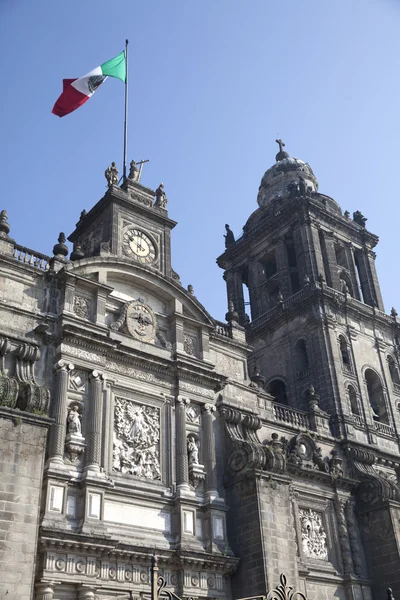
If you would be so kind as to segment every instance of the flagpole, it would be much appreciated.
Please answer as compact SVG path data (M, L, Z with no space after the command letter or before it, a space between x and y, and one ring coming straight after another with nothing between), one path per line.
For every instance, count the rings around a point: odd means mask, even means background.
M126 71L125 92L125 109L124 132L124 148L123 169L123 182L125 182L127 177L127 136L128 114L128 43L128 39L126 39L125 52Z

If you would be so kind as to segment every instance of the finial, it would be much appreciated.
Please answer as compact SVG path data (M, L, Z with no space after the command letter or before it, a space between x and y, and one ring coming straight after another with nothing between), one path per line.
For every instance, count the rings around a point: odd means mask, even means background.
M233 233L231 230L229 225L227 224L225 224L226 234L224 234L225 242L225 247L227 248L235 243L235 238Z
M79 241L76 241L74 244L73 251L70 256L70 260L73 261L79 260L85 257L85 253L82 251L82 247Z
M345 210L344 212L344 216L348 221L350 218L350 212L347 210Z
M276 156L276 161L278 162L287 158L289 158L289 154L285 151L284 152L283 147L285 147L285 143L280 139L277 139L276 142L279 146L279 151L277 155Z
M56 244L53 248L53 253L55 256L59 256L66 257L68 254L69 250L66 244L65 245L66 239L66 237L64 232L60 232L58 239L58 244Z
M188 290L189 295L194 296L194 290L193 285L189 284L187 287L187 292Z
M87 212L84 208L81 212L80 216L80 220L84 218L87 214Z
M255 388L256 387L262 389L264 386L266 382L266 378L260 374L260 372L257 366L258 365L254 365L253 373L250 378L251 382L253 383Z
M8 218L6 210L2 210L0 213L0 232L6 234L7 236L10 230L10 226L8 222Z
M319 405L319 400L320 398L315 389L312 383L306 392L306 393L310 410L313 411L317 410Z

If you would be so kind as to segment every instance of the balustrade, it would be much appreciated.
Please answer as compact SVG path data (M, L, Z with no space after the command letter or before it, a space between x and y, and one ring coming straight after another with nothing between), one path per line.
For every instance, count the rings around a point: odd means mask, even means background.
M274 415L275 419L288 423L296 427L303 427L309 429L311 429L309 418L307 413L278 404L274 403L273 406Z
M15 244L13 251L13 257L20 262L27 264L36 268L42 271L46 271L49 270L49 265L50 257L47 256L20 245Z

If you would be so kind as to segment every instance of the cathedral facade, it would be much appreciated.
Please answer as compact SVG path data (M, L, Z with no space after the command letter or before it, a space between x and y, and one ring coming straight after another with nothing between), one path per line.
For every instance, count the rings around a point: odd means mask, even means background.
M227 286L228 311L225 322L217 322L197 300L192 285L185 289L171 265L171 231L176 224L169 216L162 184L155 192L143 185L134 162L127 180L119 187L115 164L107 169L108 191L89 212L83 211L69 240L74 245L71 255L62 232L50 258L12 240L5 210L0 217L0 596L12 600L103 600L121 598L149 598L153 554L168 590L184 598L227 600L262 595L279 584L281 572L292 587L313 599L378 600L389 586L400 595L400 321L395 310L385 313L374 263L377 237L367 229L363 214L343 212L335 200L319 192L317 180L309 164L289 156L281 141L275 164L262 176L256 208L237 240L226 225L225 252L217 259Z

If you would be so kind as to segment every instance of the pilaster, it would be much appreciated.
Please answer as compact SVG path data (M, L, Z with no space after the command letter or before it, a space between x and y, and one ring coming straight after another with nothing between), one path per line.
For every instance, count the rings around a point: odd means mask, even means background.
M54 462L64 464L64 448L66 433L67 403L67 392L68 388L69 374L74 368L73 364L60 360L55 364L54 369L56 376L56 391L54 399L52 403L52 408L51 415L55 422L51 427L50 431L49 454L49 458Z
M186 428L186 407L190 402L188 399L180 397L176 398L175 407L176 437L176 479L178 495L182 493L186 494L190 494L188 461L187 447Z
M216 410L215 406L206 403L203 408L202 418L204 439L204 458L206 474L205 483L205 493L208 499L211 501L219 497L217 487L216 459L214 434L213 429L213 419L212 415Z
M102 423L103 401L103 389L105 377L101 372L94 370L89 376L90 387L89 402L89 408L87 416L87 445L86 468L92 471L100 472L101 456L101 435Z

